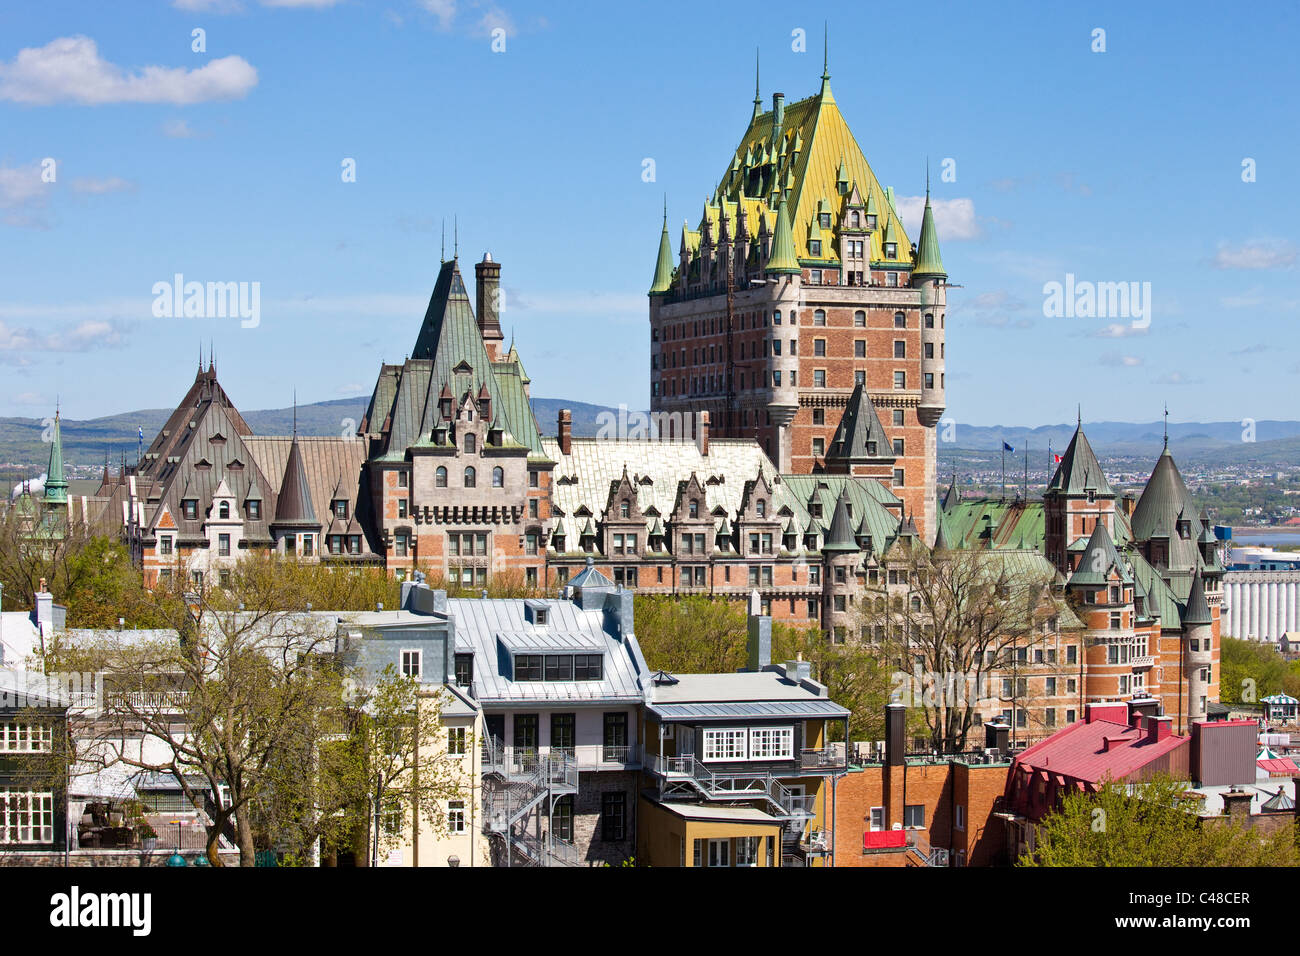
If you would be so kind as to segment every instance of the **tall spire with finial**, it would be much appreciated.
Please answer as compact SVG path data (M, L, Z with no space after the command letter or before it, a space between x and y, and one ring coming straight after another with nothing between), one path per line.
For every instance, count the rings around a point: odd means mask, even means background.
M1079 403L1077 407L1077 427L1081 427L1081 403Z
M1164 404L1164 434L1163 438L1164 448L1166 451L1168 447L1168 412L1167 403Z
M828 62L828 27L824 22L824 56L822 82L819 97L825 102L834 102L829 83L830 78Z
M441 223L441 236L440 259L440 263L445 263L445 216Z
M753 103L753 112L751 120L755 119L761 114L762 106L760 88L759 49L756 47L755 70L755 97Z
M668 233L666 199L665 194L664 205L664 217L656 265L649 294L654 295L666 293L671 290L672 282L672 258L671 245Z
M454 231L453 258L458 260L458 215L454 217Z
M296 393L296 387L293 392L293 420L292 433L294 438L296 439L297 429L297 416Z

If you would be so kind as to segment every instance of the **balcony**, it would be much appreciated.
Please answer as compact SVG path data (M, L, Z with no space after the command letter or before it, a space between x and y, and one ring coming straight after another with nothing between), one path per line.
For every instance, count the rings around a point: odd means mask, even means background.
M1144 655L1146 656L1133 657L1130 662L1132 666L1135 670L1141 668L1148 668L1154 666L1156 658L1152 655Z
M636 744L618 746L584 745L566 748L558 747L524 748L505 746L485 741L483 747L483 772L489 773L495 772L509 779L522 779L535 773L542 762L559 760L575 771L632 770L640 768L641 758L640 746Z
M847 765L846 756L843 744L824 749L805 749L800 751L800 767L805 770L825 770L844 769Z

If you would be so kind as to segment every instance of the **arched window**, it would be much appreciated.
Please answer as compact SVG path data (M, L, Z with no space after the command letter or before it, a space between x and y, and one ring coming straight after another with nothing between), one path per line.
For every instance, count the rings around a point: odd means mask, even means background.
M860 223L859 213L855 211L851 213L851 225L854 227L858 227Z
M857 310L854 314L854 326L859 328L866 327L866 318L864 310Z
M464 469L464 487L468 488L472 488L476 487L476 471L474 467L471 466Z
M504 476L503 469L499 466L493 468L492 475L492 487L497 488L503 487L504 482L503 480Z
M699 503L697 499L692 499L689 503L689 517L693 518L697 518L699 513Z
M448 476L446 467L441 466L436 469L435 482L436 487L441 488L447 487L447 478Z
M813 324L816 326L826 326L826 310L818 309L814 311L814 320Z
M222 519L228 519L230 516L230 506L228 502L224 501L220 503L219 510L219 517Z
M766 499L758 499L756 503L757 517L766 517Z

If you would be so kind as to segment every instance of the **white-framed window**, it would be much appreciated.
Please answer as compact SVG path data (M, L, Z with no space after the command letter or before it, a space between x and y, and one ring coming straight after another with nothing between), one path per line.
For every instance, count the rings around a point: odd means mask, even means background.
M758 865L758 859L759 837L753 836L751 837L736 837L735 842L735 867L754 867Z
M21 722L7 722L0 725L0 752L9 753L26 753L47 752L52 749L53 731L49 724L36 724Z
M870 824L870 831L875 832L882 831L885 826L885 815L883 806L871 807L869 816Z
M751 759L776 760L793 758L793 727L776 727L774 728L755 728L750 730L749 755Z
M466 732L466 728L462 727L452 727L448 729L448 754L455 755L463 755L467 753Z
M404 677L411 677L419 681L422 671L422 651L418 649L402 649L401 654L401 672Z
M709 839L708 844L708 867L730 867L730 839Z
M924 805L908 805L904 807L904 828L925 828L925 809Z
M53 792L38 792L13 788L0 789L0 844L37 844L53 842Z
M746 728L721 728L717 729L706 729L703 733L703 759L707 761L738 761L748 759L747 747L748 733Z
M464 800L453 800L448 803L447 819L448 823L448 829L450 833L464 833L466 828L465 805Z

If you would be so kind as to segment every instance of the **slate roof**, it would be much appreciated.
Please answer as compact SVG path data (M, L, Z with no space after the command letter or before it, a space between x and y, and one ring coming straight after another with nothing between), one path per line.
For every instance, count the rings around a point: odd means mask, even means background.
M281 484L277 494L277 503L273 526L319 527L302 459L299 443L295 435L291 443Z
M1195 625L1208 625L1212 623L1212 615L1205 594L1204 580L1198 570L1194 576L1183 616L1183 623L1190 626Z
M1046 490L1045 494L1060 493L1071 495L1081 495L1092 489L1100 498L1114 494L1080 424L1077 428Z
M859 383L855 386L831 441L826 457L828 462L852 462L870 460L895 461L891 444L872 401L863 384Z
M1161 454L1133 511L1132 522L1134 537L1141 542L1156 537L1167 537L1169 541L1169 569L1189 571L1204 565L1196 539L1202 529L1201 511L1189 491L1167 447ZM1178 532L1177 523L1180 518L1189 522L1189 535L1184 539Z

